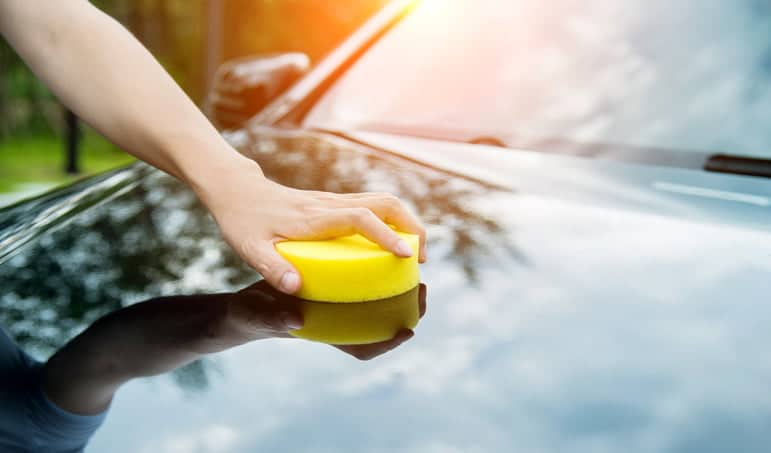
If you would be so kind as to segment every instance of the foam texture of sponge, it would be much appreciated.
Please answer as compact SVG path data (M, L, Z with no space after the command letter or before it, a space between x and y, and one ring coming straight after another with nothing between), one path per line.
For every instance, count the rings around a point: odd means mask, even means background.
M295 266L302 279L302 286L296 296L308 300L330 302L360 302L388 298L405 292L416 286L419 282L418 253L419 239L417 235L397 232L413 250L413 256L401 259L360 235L353 235L329 240L315 241L289 241L277 243L276 248L279 253Z
M403 328L415 329L420 319L419 286L407 292L387 299L367 302L346 304L308 301L300 301L304 320L304 327L289 333L300 338L336 345L365 345L390 340Z

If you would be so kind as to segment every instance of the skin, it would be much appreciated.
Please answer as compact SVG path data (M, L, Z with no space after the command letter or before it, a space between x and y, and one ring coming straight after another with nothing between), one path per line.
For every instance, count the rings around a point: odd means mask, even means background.
M271 338L294 338L288 333L303 326L299 300L277 291L262 281L239 292L209 295L178 296L153 299L111 313L97 321L52 356L43 368L43 387L49 398L60 407L72 413L87 415L100 413L107 409L116 391L131 379L161 374L183 366L206 355L218 352L253 341ZM334 347L360 360L370 360L396 348L413 336L413 332L405 327L390 340L373 344ZM426 288L421 284L419 296L421 317L425 312Z
M275 287L288 294L296 293L302 284L298 272L274 248L276 242L289 239L324 239L359 232L399 257L409 257L414 252L385 224L392 224L398 229L420 235L420 262L425 261L425 232L420 222L396 197L384 193L338 194L298 190L282 186L267 179L258 165L232 148L150 54L125 28L85 0L0 0L0 32L61 101L91 126L129 153L179 179L194 191L216 220L227 243L251 266Z

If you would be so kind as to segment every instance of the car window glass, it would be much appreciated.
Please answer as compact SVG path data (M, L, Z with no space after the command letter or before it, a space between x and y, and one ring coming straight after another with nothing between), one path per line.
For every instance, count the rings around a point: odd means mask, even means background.
M600 143L771 156L771 136L765 131L771 114L771 3L753 0L626 1L596 0L588 2L569 0L423 0L408 17L376 45L328 92L306 118L305 125L332 129L393 131L466 140L481 137L496 137L508 144L538 148L539 143L559 139L582 143Z

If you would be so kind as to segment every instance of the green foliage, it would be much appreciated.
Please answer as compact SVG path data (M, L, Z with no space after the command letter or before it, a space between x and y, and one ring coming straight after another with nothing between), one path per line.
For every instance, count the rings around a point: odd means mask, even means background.
M61 184L69 182L77 178L66 174L62 171L63 165L63 144L54 136L49 134L23 137L16 137L0 142L0 193L13 190L26 183L44 182L48 184ZM132 158L91 130L87 130L83 137L81 162L84 174L92 174L131 162Z
M5 40L0 39L0 141L12 134L22 135L51 132L56 130L61 121L59 116L61 112L56 106L52 96L45 86L33 75Z
M148 47L193 100L201 102L205 95L208 71L219 62L241 56L282 51L302 51L316 61L336 46L368 17L384 5L387 0L98 0L92 2L120 21ZM30 71L5 41L0 39L0 152L0 186L0 191L34 176L55 182L67 180L59 171L61 147L54 137L61 135L64 111L48 90ZM101 164L89 165L93 149L86 146L86 171L102 168ZM32 165L20 165L15 159L28 158ZM222 30L221 36L209 36L212 30ZM221 61L206 61L213 55L218 55ZM210 13L219 10L222 17L211 17ZM106 157L107 162L115 161L114 157ZM34 159L48 159L45 164Z
M121 22L149 49L193 100L199 101L203 98L205 86L204 71L205 66L204 55L207 1L201 0L188 1L184 0L95 0L93 3Z
M303 51L316 61L337 45L367 18L384 5L388 0L173 0L94 0L93 3L115 17L130 29L152 52L193 99L200 102L205 96L208 46L219 46L215 53L224 60L252 54L282 51ZM38 81L4 40L0 40L0 140L10 136L57 132L61 129L62 111L47 89ZM212 21L221 21L222 36L207 36ZM210 2L219 1L222 18L207 16L217 8L211 8Z

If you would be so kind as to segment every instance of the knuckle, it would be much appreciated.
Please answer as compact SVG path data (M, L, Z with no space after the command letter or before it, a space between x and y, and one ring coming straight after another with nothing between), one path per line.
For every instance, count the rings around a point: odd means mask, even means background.
M258 241L252 240L244 241L242 248L244 255L244 259L261 275L266 279L270 281L274 280L280 268L270 254L265 248L267 246Z
M382 198L383 203L387 206L392 207L404 208L403 207L401 200L395 196L391 194L385 194Z
M240 242L238 249L243 258L249 262L256 262L260 254L260 249L259 242L253 238L248 238Z
M307 215L301 219L299 223L298 228L299 233L303 236L308 236L312 234L319 229L319 225L321 224L320 220L318 216L312 215Z
M256 270L264 277L269 274L271 270L271 266L267 263L264 261L260 260L255 267L255 271Z
M322 233L335 224L340 222L341 220L345 220L345 218L340 219L329 211L314 211L313 213L309 213L305 218L300 221L302 234L306 236L313 236L318 233Z
M361 223L365 222L369 220L372 213L369 209L365 208L353 208L350 213L351 218L356 222Z

